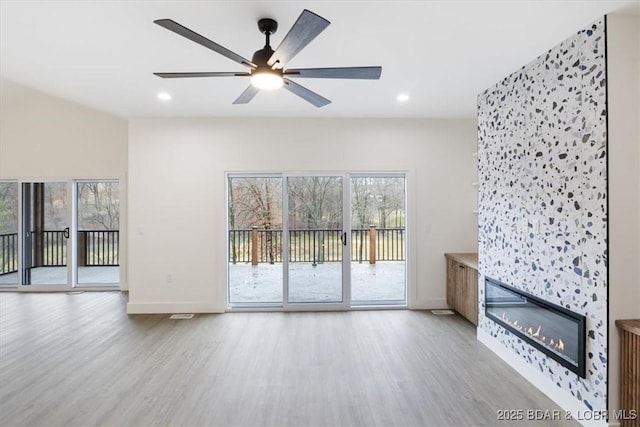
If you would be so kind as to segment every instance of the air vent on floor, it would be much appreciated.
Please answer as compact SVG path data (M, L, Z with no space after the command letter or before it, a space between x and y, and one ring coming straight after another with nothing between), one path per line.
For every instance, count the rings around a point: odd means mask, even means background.
M185 313L181 314L174 314L170 316L170 319L176 319L181 320L188 319L192 319L194 315L193 313Z
M455 314L454 311L445 309L439 309L435 310L431 310L432 314L437 315L451 315Z

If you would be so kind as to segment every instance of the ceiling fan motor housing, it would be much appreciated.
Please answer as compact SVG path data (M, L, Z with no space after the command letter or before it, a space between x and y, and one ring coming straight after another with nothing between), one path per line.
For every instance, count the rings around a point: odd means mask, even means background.
M258 66L258 68L263 68L265 67L272 68L267 65L268 60L270 59L274 52L272 48L268 45L254 53L252 58L252 62Z

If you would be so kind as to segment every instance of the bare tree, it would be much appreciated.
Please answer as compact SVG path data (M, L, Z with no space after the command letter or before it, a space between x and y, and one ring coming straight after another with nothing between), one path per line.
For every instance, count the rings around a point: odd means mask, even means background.
M340 178L334 177L301 177L289 179L289 199L294 201L293 211L290 204L290 228L318 229L342 228L342 187L338 185Z
M270 230L282 227L282 211L281 189L282 182L280 178L261 177L254 178L249 177L245 178L230 178L229 183L229 225L231 230L246 229L256 226L264 230ZM274 241L273 233L269 231L264 234L264 243L270 263L274 263L280 249ZM237 243L235 239L235 233L231 233L232 255L232 262L235 262Z
M18 183L12 182L0 182L0 234L11 233L16 233L18 224Z
M313 262L324 262L325 256L325 237L326 230L342 230L342 188L340 184L341 178L335 177L297 177L288 179L289 202L289 227L307 230L313 230L312 236L317 239L313 247Z
M119 225L120 208L119 199L119 184L115 182L86 182L78 184L79 222L80 229L119 230Z
M404 179L398 178L376 178L374 181L374 192L376 196L377 219L377 223L380 228L387 228L390 216L395 213L397 218L397 212L404 209Z
M365 237L366 233L365 228L372 224L370 209L371 203L374 197L370 183L370 178L362 177L356 177L352 179L352 228L356 229L358 234L356 240L356 246L357 258L361 263L364 257Z

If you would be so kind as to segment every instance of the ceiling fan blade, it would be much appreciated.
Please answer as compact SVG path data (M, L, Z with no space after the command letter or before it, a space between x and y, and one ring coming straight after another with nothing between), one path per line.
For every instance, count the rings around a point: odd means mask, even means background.
M282 68L331 23L327 20L305 9L298 18L268 61L268 65L272 67L277 63L276 68Z
M371 67L349 67L327 68L295 69L287 69L284 73L284 75L303 78L323 78L346 79L379 79L383 68L379 66L373 66Z
M317 107L321 107L331 103L331 101L304 87L284 77L284 88L307 101Z
M153 21L153 22L171 31L197 43L222 55L234 61L251 68L256 68L255 64L241 56L222 46L193 31L170 19L161 19Z
M233 103L234 104L245 104L250 102L255 96L259 91L259 89L254 86L250 84L242 93Z
M217 77L240 76L250 76L250 73L238 72L169 72L167 73L152 73L155 75L162 78L181 78L204 77Z

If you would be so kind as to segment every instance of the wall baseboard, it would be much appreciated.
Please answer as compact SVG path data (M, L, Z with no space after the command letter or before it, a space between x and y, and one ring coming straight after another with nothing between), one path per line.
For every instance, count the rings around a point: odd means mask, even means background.
M445 309L450 308L446 302L446 298L432 298L430 299L423 299L410 301L409 308L413 310L420 310L441 309Z
M127 314L157 314L180 313L224 313L224 308L220 308L215 304L199 302L167 303L135 303L129 302L127 305Z
M571 414L575 420L584 426L593 427L605 427L609 425L606 421L593 419L601 416L599 412L590 411L582 402L569 393L559 388L548 378L544 376L530 365L524 362L519 356L512 352L501 343L483 330L479 328L477 330L477 339L513 368L528 381L553 401L565 411L562 415L563 419L567 414ZM617 424L609 424L612 426Z

